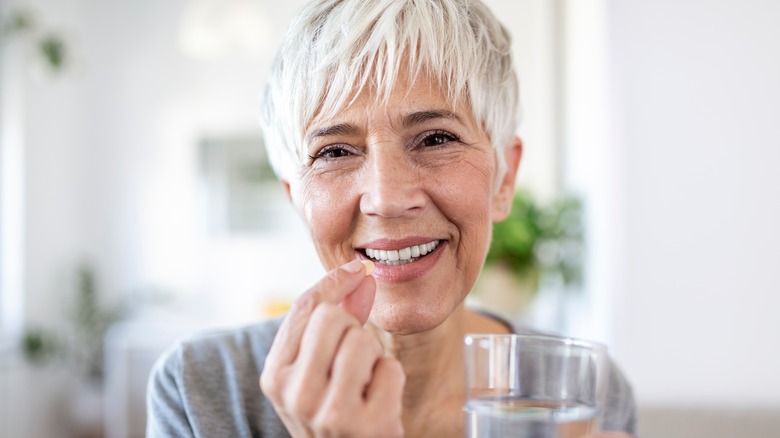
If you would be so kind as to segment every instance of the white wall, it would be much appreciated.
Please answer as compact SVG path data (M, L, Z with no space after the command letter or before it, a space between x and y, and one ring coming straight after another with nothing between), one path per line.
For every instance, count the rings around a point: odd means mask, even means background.
M559 27L557 2L546 0L483 0L508 29L512 38L514 59L520 83L521 103L521 124L519 133L524 143L523 159L519 172L518 185L531 192L541 200L548 201L560 195L561 169L560 131L561 127L559 93L559 77L557 73L559 67L558 38Z
M87 237L84 222L89 213L85 209L82 180L85 170L83 142L84 122L83 101L84 83L71 75L59 79L48 75L40 64L39 58L28 52L21 68L25 73L23 129L25 218L24 267L25 318L28 324L50 324L62 318L64 308L74 289L76 265L84 253L84 243L93 240ZM41 23L51 29L66 29L81 18L82 11L78 3L60 2L44 6L36 2L30 6L41 12Z
M631 377L642 405L700 405L720 407L764 406L780 409L780 319L777 315L780 308L780 182L780 138L777 129L780 118L780 3L773 0L714 1L710 0L606 0L607 64L611 100L609 135L613 141L614 167L616 187L612 188L614 215L617 219L612 330L615 353Z
M51 79L34 74L24 74L23 138L25 153L25 311L27 323L55 324L64 316L63 307L72 290L77 264L88 261L97 267L102 295L109 301L117 301L132 292L151 287L194 297L196 310L217 319L241 307L233 304L236 293L270 294L278 282L262 280L266 270L288 272L278 264L297 256L291 247L281 258L274 239L290 236L258 236L238 242L233 238L207 239L198 219L198 141L205 135L259 134L256 119L258 94L270 59L262 50L253 56L229 53L198 59L184 55L178 42L179 32L187 1L102 2L33 0L22 3L32 6L45 24L64 33L76 59L63 76ZM268 50L275 47L288 18L270 22ZM243 314L236 315L235 322L259 315L260 295ZM234 285L249 281L254 290L223 287L224 278L237 278ZM288 17L298 5L292 2L285 7L272 6L274 13ZM302 282L310 280L315 274L306 270L293 278ZM307 266L317 265L310 252L301 258ZM305 241L301 228L292 227L292 234ZM207 297L215 288L220 289L220 296ZM289 288L301 288L303 283L293 283ZM254 2L268 8L271 2ZM276 293L289 295L287 288Z

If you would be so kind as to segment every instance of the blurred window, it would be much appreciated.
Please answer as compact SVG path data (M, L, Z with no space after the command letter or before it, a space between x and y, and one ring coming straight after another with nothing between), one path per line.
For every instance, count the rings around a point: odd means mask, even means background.
M0 346L19 330L21 326L21 305L22 293L21 289L23 226L23 150L21 142L22 114L19 57L19 51L12 46L0 46Z

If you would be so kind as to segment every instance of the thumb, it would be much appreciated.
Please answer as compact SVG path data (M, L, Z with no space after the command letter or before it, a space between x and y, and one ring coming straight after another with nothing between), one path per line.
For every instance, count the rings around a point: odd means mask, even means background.
M346 297L339 305L350 314L357 318L361 325L364 325L368 319L375 299L376 285L375 279L370 275L373 271L373 263L369 261L362 261L366 266L366 276L355 290Z

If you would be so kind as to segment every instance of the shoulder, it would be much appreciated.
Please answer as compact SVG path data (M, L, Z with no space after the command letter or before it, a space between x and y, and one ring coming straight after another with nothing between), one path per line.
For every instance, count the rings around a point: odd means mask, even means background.
M616 363L611 358L610 365L605 410L603 419L604 423L602 428L607 431L624 431L632 434L636 434L636 407L632 387L622 371Z
M259 387L259 378L266 358L282 320L274 319L257 324L229 329L207 331L180 341L169 348L158 361L150 377L147 398L150 436L189 436L188 430L194 436L256 436L272 432L271 436L282 436L283 427L272 407L263 396ZM150 433L162 430L171 433Z
M213 376L216 371L224 371L237 368L261 369L281 323L283 318L278 318L251 325L232 328L205 331L183 339L170 346L159 358L153 370L153 376L167 376L167 378L179 380L203 374Z
M210 390L212 386L219 385L220 377L234 376L252 380L259 375L263 368L265 360L281 323L282 319L273 319L256 324L234 328L205 331L176 342L163 353L154 368L152 378L159 380L173 380L180 387L187 390Z
M281 319L273 319L256 324L226 329L215 329L204 331L182 339L173 344L161 355L155 367L155 371L175 372L190 367L203 368L211 368L216 365L233 364L251 360L255 365L262 364L266 356L281 323Z
M251 325L233 328L207 331L185 339L174 345L167 353L174 360L178 359L183 363L190 363L202 365L218 362L232 362L250 360L256 366L262 364L272 344L281 323L282 319L278 318Z

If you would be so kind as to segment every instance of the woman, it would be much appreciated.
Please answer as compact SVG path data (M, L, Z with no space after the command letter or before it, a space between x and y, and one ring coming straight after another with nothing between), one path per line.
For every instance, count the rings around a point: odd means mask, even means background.
M201 337L175 347L158 366L149 386L149 436L391 436L434 437L463 436L464 373L462 344L464 333L509 333L517 330L501 319L465 308L464 301L480 273L490 243L492 223L508 217L523 146L514 133L517 126L518 88L511 60L509 35L487 8L477 0L320 0L309 3L295 20L273 68L264 98L262 118L270 159L291 200L307 224L327 275L299 298L285 319ZM618 372L613 372L605 428L633 433L635 412L629 388Z

